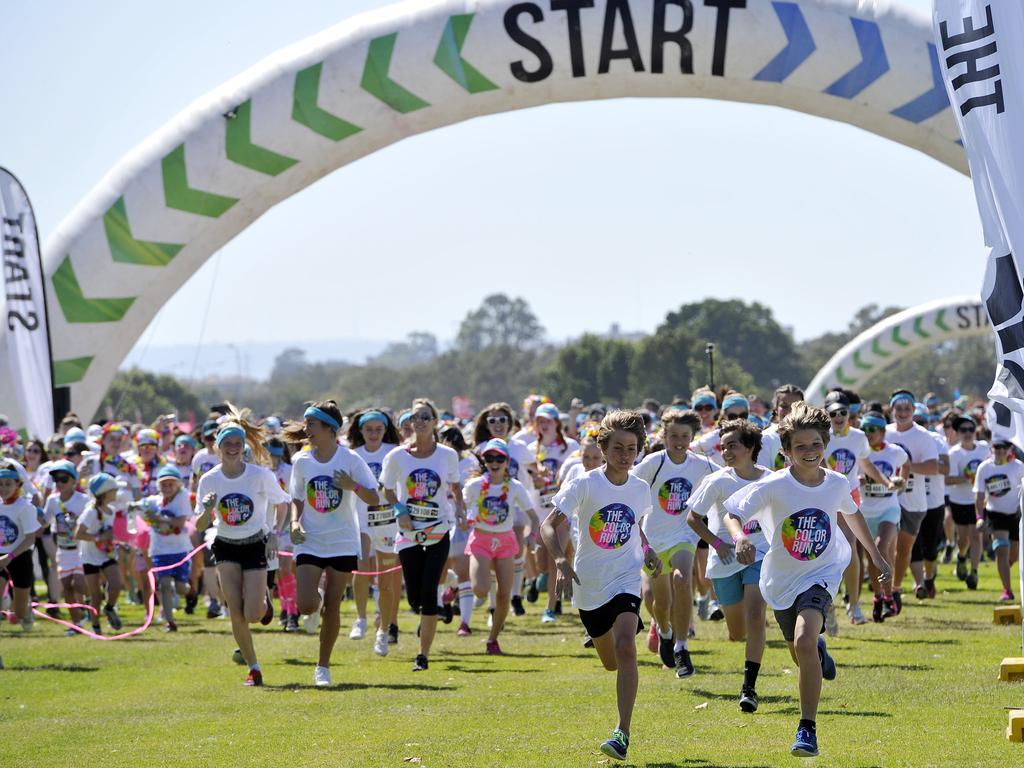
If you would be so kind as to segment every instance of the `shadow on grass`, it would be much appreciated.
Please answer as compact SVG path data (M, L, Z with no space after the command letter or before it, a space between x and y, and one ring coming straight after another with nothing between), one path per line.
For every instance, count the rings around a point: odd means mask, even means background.
M991 625L986 623L980 622L962 621L924 617L920 622L930 628L954 632L967 631L975 632L984 631L988 631Z
M47 671L68 672L94 672L99 671L99 667L76 664L44 664L33 666L20 666L18 665L6 667L8 671L19 672L43 672Z
M367 690L393 690L402 691L407 690L430 691L452 691L457 686L438 686L423 684L397 684L381 683L377 684L361 683L340 683L326 687L318 687L312 684L294 683L279 685L263 685L264 689L272 691L287 691L310 690L329 692L343 692Z
M923 638L917 639L901 637L897 639L862 637L852 637L846 636L843 640L852 640L856 642L874 643L895 644L904 645L908 644L925 645L959 645L961 640L953 638L947 640L939 639L929 639Z
M699 758L693 759L689 757L678 762L664 763L665 762L653 763L646 763L644 768L769 768L768 766L760 765L744 765L716 763Z
M730 693L717 693L701 689L690 689L690 693L696 696L715 700L734 701L737 699L737 695ZM797 701L795 697L787 695L777 696L758 696L760 704L793 703Z
M894 669L902 671L920 672L933 670L931 665L917 664L873 663L867 664L863 663L843 662L841 661L838 665L840 669Z
M894 715L888 712L857 710L851 710L837 709L835 710L818 710L817 715L838 716L847 716L877 718L890 718ZM792 706L781 709L773 710L767 714L778 715L800 715L800 709L796 706Z

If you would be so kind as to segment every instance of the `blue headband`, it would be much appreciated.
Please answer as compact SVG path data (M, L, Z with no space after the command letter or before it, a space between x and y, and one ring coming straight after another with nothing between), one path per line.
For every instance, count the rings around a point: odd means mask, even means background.
M0 479L9 479L20 480L21 479L19 474L16 469L10 468L0 469Z
M399 427L403 426L406 422L410 420L412 416L412 411L406 411L400 415L398 423Z
M886 427L886 423L885 419L879 416L871 414L867 414L861 420L861 427L875 427L884 428Z
M745 409L749 409L749 404L747 398L740 394L728 395L723 401L722 406L723 411L727 410L732 407L739 405Z
M890 407L896 404L896 403L905 401L913 404L915 403L913 395L907 392L900 392L893 395L890 401Z
M337 420L316 406L309 406L304 413L304 418L314 418L329 426L334 430L338 430L342 427Z
M380 421L386 425L388 422L388 417L382 412L375 410L370 410L361 415L358 421L358 426L361 427L370 422L375 421Z
M717 400L713 394L709 393L702 393L693 399L693 407L695 408L699 405L710 404L712 407L717 409Z
M240 426L232 425L222 428L217 434L215 444L218 448L223 441L229 437L236 436L241 438L244 444L246 439L245 432Z
M283 446L278 446L267 444L265 447L267 451L271 456L278 457L282 457L284 454L284 450Z

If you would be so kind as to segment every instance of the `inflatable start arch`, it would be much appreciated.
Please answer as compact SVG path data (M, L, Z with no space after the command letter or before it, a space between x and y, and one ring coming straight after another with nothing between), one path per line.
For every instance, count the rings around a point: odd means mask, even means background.
M46 292L50 307L56 386L70 386L72 404L84 417L94 413L119 364L164 302L217 250L274 205L336 169L405 137L479 116L558 102L625 97L702 97L775 105L845 122L914 148L966 174L967 167L941 77L929 19L877 0L440 0L396 5L356 17L279 52L205 96L125 157L55 231L44 246Z

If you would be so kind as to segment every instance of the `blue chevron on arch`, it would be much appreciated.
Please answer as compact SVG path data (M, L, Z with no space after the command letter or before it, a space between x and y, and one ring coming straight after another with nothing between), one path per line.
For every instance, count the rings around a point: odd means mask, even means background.
M877 23L856 18L850 18L862 58L861 62L826 89L825 93L848 99L854 98L887 72L890 67Z
M929 52L933 82L933 88L897 109L892 110L891 114L914 123L920 123L940 113L949 106L948 96L942 74L935 44L928 43L927 47Z
M795 71L816 49L815 42L801 10L796 2L772 2L773 7L787 37L787 44L767 65L752 78L758 81L781 83Z

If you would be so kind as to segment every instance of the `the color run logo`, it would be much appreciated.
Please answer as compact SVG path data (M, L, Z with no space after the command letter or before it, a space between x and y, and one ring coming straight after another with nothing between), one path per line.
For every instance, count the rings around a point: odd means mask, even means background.
M635 523L635 513L626 505L614 503L604 507L593 515L589 524L589 532L594 543L603 549L616 549L621 547L630 540L632 528Z
M407 493L409 498L419 500L433 498L440 487L440 479L436 472L427 468L420 468L412 471L409 475L406 482Z
M679 477L668 480L660 486L658 496L659 504L664 512L671 515L679 515L685 510L687 501L692 491L692 484L685 478Z
M334 511L340 505L342 493L333 484L332 479L327 476L317 476L310 479L307 483L307 503L318 512L326 514Z
M894 472L894 468L888 462L884 461L879 461L873 462L875 466L879 471L882 474L887 478L891 478Z
M820 509L808 508L795 513L784 521L781 532L783 545L793 558L802 561L813 561L826 550L831 538L831 525L827 514Z
M489 496L484 499L484 515L480 522L491 525L498 525L504 523L508 517L508 506L507 502L502 502L500 496Z
M379 479L382 469L382 464L377 462L369 462L368 465L369 468L373 474L375 479Z
M744 534L748 536L761 532L761 527L758 520L751 520L744 524L743 529Z
M510 457L509 460L509 467L508 469L509 477L514 478L518 478L519 472L519 463L515 459Z
M856 457L852 452L844 448L839 448L828 457L828 464L831 469L842 474L847 475L852 471L856 463Z
M964 468L964 475L968 478L973 478L976 476L977 470L980 465L981 461L980 459L971 459Z
M244 524L253 516L254 506L252 500L243 494L233 493L225 496L218 502L219 514L222 521L229 526L235 526Z
M0 545L5 546L11 546L17 541L19 534L19 529L15 522L6 516L0 516Z

